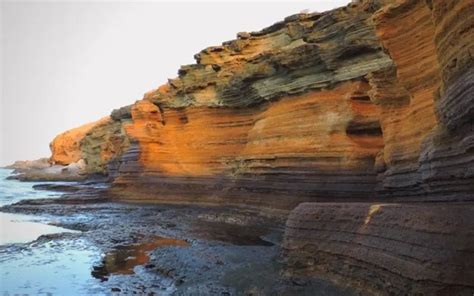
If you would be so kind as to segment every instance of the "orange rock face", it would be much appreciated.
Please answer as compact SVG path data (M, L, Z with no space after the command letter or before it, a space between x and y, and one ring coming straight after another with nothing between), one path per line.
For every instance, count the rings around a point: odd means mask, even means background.
M384 132L384 141L383 160L387 169L380 178L382 191L395 191L397 195L409 188L405 194L418 194L418 187L421 183L419 171L419 159L423 142L427 136L437 124L437 119L435 115L434 94L440 85L439 68L434 40L434 27L432 23L430 9L421 1L404 1L386 7L376 13L374 19L377 34L385 48L393 59L395 68L372 74L371 82L374 86L373 99L378 101L382 109L381 122Z
M59 135L51 142L50 147L52 154L51 161L56 164L67 165L78 161L83 158L82 153L80 147L81 142L90 131L95 127L108 121L110 117L105 117L95 122L89 123L79 127L67 131Z
M178 77L155 90L149 91L138 103L113 111L110 121L86 129L72 130L53 142L53 160L64 164L84 157L89 171L107 173L115 178L112 191L117 198L163 202L200 202L290 208L302 201L339 200L363 200L381 198L432 200L471 199L474 191L473 172L472 98L472 21L467 17L473 9L471 1L365 1L325 13L297 14L258 32L239 33L237 39L206 49L195 55L196 64L181 66Z
M299 96L284 97L277 101L254 108L233 109L227 108L192 107L184 109L161 109L147 101L140 101L132 107L133 123L125 126L129 137L138 141L140 149L137 168L133 175L133 182L126 173L115 180L116 192L123 198L133 198L122 193L136 186L138 192L146 192L147 184L160 201L179 202L191 202L197 195L201 201L224 201L228 195L210 196L206 188L220 186L223 192L233 195L239 190L247 190L250 198L252 190L261 191L272 190L274 194L285 195L289 188L300 191L301 196L320 193L321 198L326 191L339 187L351 188L350 195L365 195L369 192L373 192L374 180L373 168L376 155L382 147L383 143L378 122L379 108L367 101L368 83L355 81L344 83L331 90L310 92ZM185 195L179 194L191 186L192 190ZM349 191L345 193L341 190L340 196L349 196ZM236 198L235 203L241 202L241 198ZM247 203L256 203L248 199ZM138 199L142 196L132 195ZM309 181L312 187L308 189Z
M283 247L289 272L295 276L324 278L343 286L350 287L364 295L469 295L474 289L474 274L473 270L474 258L471 254L474 247L473 222L474 208L459 204L442 205L434 203L387 204L381 203L302 203L292 211L287 220Z
M474 196L474 94L473 48L474 44L474 1L419 1L407 0L388 5L374 14L374 22L378 36L394 62L394 66L368 74L371 100L380 107L384 146L376 161L377 181L377 195L379 201L410 200L437 200L437 203L400 204L366 203L302 203L290 213L286 226L284 249L286 254L288 270L292 275L322 277L371 295L468 295L474 292L474 263L473 210L472 201L459 204L448 201L472 200Z
M352 198L370 198L374 196L376 182L375 161L383 146L379 107L370 101L369 92L371 88L364 75L394 65L384 52L376 36L369 6L355 6L325 14L302 14L289 17L284 21L258 32L238 34L238 39L204 50L196 55L197 64L180 67L179 77L154 91L149 92L131 108L132 121L124 126L132 144L125 154L112 190L117 198L166 202L216 202L262 206L290 207L305 199Z
M472 166L472 133L473 103L472 99L473 81L472 59L467 52L473 46L472 38L463 38L472 35L472 18L463 17L473 10L473 1L434 1L429 5L421 1L400 1L377 12L373 17L378 35L397 67L390 70L371 74L370 82L373 86L372 98L379 101L382 111L381 120L384 132L385 145L383 159L385 170L380 171L378 187L382 195L411 196L424 195L431 199L445 198L449 195L459 198L470 198L474 190L473 175L468 168Z

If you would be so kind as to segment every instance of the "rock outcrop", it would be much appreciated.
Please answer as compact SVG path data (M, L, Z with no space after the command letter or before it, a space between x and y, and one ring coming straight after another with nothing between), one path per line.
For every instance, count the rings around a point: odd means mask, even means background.
M55 137L51 143L50 142L50 147L52 154L50 161L54 164L63 165L67 165L78 161L83 159L81 147L81 142L91 130L95 127L107 122L110 118L106 117L94 122L92 122L73 129L67 131Z
M33 169L37 169L39 170L47 168L51 166L49 158L41 158L36 160L16 161L12 164L4 167L5 169L9 169L14 170L15 173L21 173L27 170Z
M111 116L105 117L99 120L65 132L59 135L51 142L50 147L52 152L51 163L57 165L67 165L81 161L85 161L85 173L91 174L98 173L108 173L109 165L113 166L115 160L123 154L129 147L129 139L123 129L122 124L128 120L127 114L123 115L124 109L120 109L113 112Z
M380 200L393 201L400 195L411 201L438 201L437 203L383 204L378 203L338 204L302 203L292 211L287 222L284 249L290 274L297 277L306 276L323 277L368 294L381 295L471 295L474 291L474 219L472 203L455 203L446 201L473 199L474 195L473 163L474 159L473 73L474 19L474 3L470 1L402 1L385 7L373 16L378 35L395 64L396 68L370 73L369 78L371 99L379 104L381 111L381 123L384 133L384 151L377 158L377 192Z
M328 279L342 286L348 286L357 290L364 295L471 295L474 290L474 218L474 207L463 204L438 204L434 203L412 204L342 203L301 203L289 216L283 245L289 270L293 277L316 277Z
M46 158L42 158L34 161L17 161L13 164L5 167L7 169L13 169L13 174L6 178L9 179L13 179L23 181L80 181L85 180L88 176L85 162L81 159L76 162L72 162L67 165L52 164L50 159Z
M110 118L64 133L52 142L53 161L62 164L84 158L88 172L108 173L115 178L113 190L117 198L165 202L231 203L238 205L292 208L302 201L391 199L400 201L414 198L426 200L471 199L474 189L472 115L472 23L468 17L456 17L471 14L471 1L405 1L365 1L325 13L297 14L259 32L239 33L237 39L203 50L195 56L197 63L180 67L178 78L150 92L134 104L114 111Z
M387 69L379 73L373 73L370 82L374 86L372 94L377 100L382 109L381 122L384 132L384 147L381 161L386 170L380 170L380 194L405 195L419 195L425 193L421 179L419 159L423 142L437 124L437 120L435 115L433 94L440 85L439 69L433 37L434 33L434 27L431 20L431 11L423 1L406 1L384 7L377 12L373 18L378 35L384 47L395 63L395 70Z
M333 198L364 199L375 197L376 175L374 168L376 157L383 148L383 137L380 122L381 108L370 100L371 86L366 76L371 73L394 67L392 59L385 53L372 21L372 14L380 5L364 5L346 7L326 13L301 14L288 17L283 21L258 32L239 33L237 39L204 50L195 56L197 64L180 67L178 78L151 92L132 106L115 111L112 115L114 122L121 122L112 128L100 128L99 137L93 135L98 128L93 127L79 142L78 154L85 159L90 171L104 171L107 162L113 158L109 171L115 178L112 191L117 198L167 202L202 202L286 208L291 208L305 200L329 200ZM126 134L111 145L106 132L114 135L123 128ZM114 157L102 157L105 146L113 146ZM121 146L122 141L128 148Z
M353 196L362 198L372 194L375 176L373 170L375 156L383 145L377 118L378 109L375 105L358 100L365 97L368 84L364 81L348 81L336 88L282 98L276 102L252 108L233 109L201 107L182 109L160 108L147 100L141 101L132 108L133 123L125 126L128 135L137 141L136 150L129 152L114 183L118 196L125 198L145 199L152 194L162 202L218 202L253 205L278 204L282 207L290 207L298 203L298 199L314 195L325 196L330 192L341 197ZM288 198L291 193L299 195Z
M382 196L422 196L426 199L446 199L449 195L455 199L472 198L474 190L474 182L472 168L474 157L473 148L472 117L472 73L472 56L467 58L472 47L472 20L460 17L457 24L457 17L471 13L474 5L469 1L434 1L430 4L413 0L399 2L385 7L374 14L374 21L378 36L396 65L396 69L371 74L369 79L372 86L372 98L378 101L382 111L381 121L384 132L384 149L380 161L378 192ZM458 78L451 78L455 73L445 64L455 62L459 68ZM445 42L451 42L450 53L443 52L447 46ZM447 19L443 22L438 21L442 17ZM452 61L445 61L448 55Z

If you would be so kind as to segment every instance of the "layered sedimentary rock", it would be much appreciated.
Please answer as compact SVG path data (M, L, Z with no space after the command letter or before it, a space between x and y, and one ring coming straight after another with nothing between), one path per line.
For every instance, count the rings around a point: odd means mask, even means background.
M239 33L237 39L206 49L195 55L196 64L181 66L178 77L147 93L138 103L113 111L111 119L60 135L52 144L53 161L64 164L83 158L89 172L110 173L115 179L113 189L117 198L167 202L221 202L250 205L290 208L303 201L393 198L398 200L421 199L428 200L471 199L473 191L472 80L472 18L464 17L472 12L471 1L364 1L325 13L297 14L258 32Z
M430 5L422 1L401 1L395 4L388 5L374 14L374 23L379 37L397 67L393 70L371 73L369 80L373 86L371 93L373 99L377 100L382 109L381 122L384 132L384 150L381 159L384 168L379 171L379 195L402 196L424 196L428 199L446 198L448 194L456 198L471 198L474 190L474 181L471 169L474 156L472 150L472 99L472 75L450 80L454 85L449 88L449 94L444 91L450 78L441 76L453 75L447 64L446 57L450 56L450 63L456 63L457 58L453 55L461 55L460 60L463 65L458 67L463 71L472 71L472 59L467 58L469 47L472 47L472 21L468 18L459 18L461 25L453 24L453 20L472 11L472 5L469 1L435 2ZM440 28L438 19L440 15L448 20L441 24L451 29ZM451 53L444 52L446 45L441 42L451 42ZM453 35L456 41L452 40Z
M381 73L373 73L370 81L374 86L373 95L378 98L378 102L382 109L381 122L384 132L384 140L383 161L386 168L380 181L382 193L390 192L395 195L419 195L423 190L419 170L420 164L418 160L422 148L422 144L426 137L437 124L434 107L433 94L440 85L439 70L433 38L434 30L431 19L431 11L423 1L406 1L384 7L374 15L374 21L377 33L383 45L395 63L395 70L389 69Z
M426 145L421 157L423 182L428 183L430 194L438 193L449 194L456 198L465 195L472 197L474 190L474 65L474 17L474 3L470 1L435 1L430 4L435 31L434 39L441 71L442 84L435 97L436 111L440 124L435 128L431 137L426 140Z
M129 147L129 139L123 129L123 122L127 122L127 107L122 108L113 112L111 116L105 117L99 120L65 132L59 135L52 141L50 145L52 153L50 160L51 164L68 165L81 161L85 162L84 173L92 174L95 173L107 173L110 166L114 166L114 161L124 153Z
M435 204L431 203L417 204L343 203L302 203L289 215L283 246L289 271L295 277L322 277L335 282L340 285L352 287L366 295L472 295L474 288L474 208L465 204Z
M384 151L377 158L377 191L379 197L410 196L410 200L449 200L472 199L474 195L473 163L474 159L473 98L473 46L474 22L473 18L474 6L473 1L400 1L377 12L373 18L377 32L395 64L396 68L370 73L371 97L381 108L381 123L384 133ZM423 295L471 295L474 291L474 240L473 207L471 203L456 204L443 202L426 204L301 204L290 214L287 224L284 247L290 274L297 276L309 275L326 278L362 291L367 294L382 295L418 294Z
M117 160L130 146L130 140L123 127L123 121L112 116L112 120L108 120L95 126L80 142L82 158L86 160L88 173L104 173L111 170Z
M95 127L104 123L110 119L107 117L94 122L89 123L84 125L67 131L55 137L50 144L50 148L52 153L51 160L52 163L62 165L67 165L78 161L83 158L80 144L87 134L89 132Z
M259 32L238 34L238 39L204 50L196 55L197 64L182 67L179 72L180 76L157 90L147 93L144 99L132 107L132 122L124 127L127 133L136 143L132 152L126 153L113 187L119 198L155 200L163 202L220 202L261 206L291 207L311 197L315 200L337 197L346 198L369 198L374 196L375 180L374 164L376 155L384 147L380 123L380 108L371 102L368 93L370 86L365 76L369 73L393 66L393 62L383 50L372 25L370 10L366 6L345 8L324 14L308 14L296 15Z
M360 99L366 97L367 83L362 81L351 81L334 89L307 93L303 95L284 98L275 103L262 105L257 108L227 109L200 107L185 109L162 109L147 101L141 101L132 108L133 123L125 126L127 133L138 142L140 157L138 162L125 162L121 168L121 173L114 183L116 188L133 190L133 197L139 199L152 191L162 201L176 202L185 201L218 202L255 204L278 203L279 195L287 200L289 192L296 192L303 197L318 193L322 196L332 191L344 196L365 196L373 191L373 168L375 156L383 145L377 118L378 110L376 106ZM274 198L265 197L270 192ZM126 190L122 196L127 197ZM223 194L218 196L212 192Z

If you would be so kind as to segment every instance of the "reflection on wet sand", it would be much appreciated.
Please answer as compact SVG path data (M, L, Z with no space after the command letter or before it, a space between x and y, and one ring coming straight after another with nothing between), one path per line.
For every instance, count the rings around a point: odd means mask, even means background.
M185 241L176 239L160 237L156 237L150 242L139 244L125 245L119 246L107 253L99 266L94 266L91 275L103 281L107 281L109 276L112 274L133 274L135 266L146 264L150 260L148 253L159 247L170 246L180 246L184 247L190 245Z

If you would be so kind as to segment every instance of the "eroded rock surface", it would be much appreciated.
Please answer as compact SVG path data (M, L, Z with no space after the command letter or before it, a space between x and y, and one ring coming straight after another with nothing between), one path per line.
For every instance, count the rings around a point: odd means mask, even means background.
M361 200L380 198L439 200L457 199L470 200L473 194L472 75L472 21L466 16L473 10L471 1L364 1L325 13L297 14L258 32L239 33L237 39L206 49L195 55L196 64L181 66L178 77L150 92L134 104L114 110L110 117L60 135L52 142L53 162L64 164L84 159L89 173L105 173L115 178L113 190L117 198L176 203L181 202L224 203L261 207L292 208L302 201Z
M7 179L16 179L22 181L81 181L88 178L85 161L82 159L76 162L72 162L66 165L52 164L51 159L45 158L32 161L16 161L14 164L4 167L13 170L13 174L7 177Z
M284 248L290 270L295 276L306 276L323 277L337 283L342 286L350 286L365 294L382 295L470 295L474 290L474 259L473 255L474 247L474 206L463 204L392 204L370 203L302 203L289 215L285 235Z

